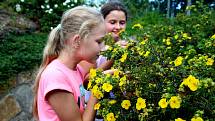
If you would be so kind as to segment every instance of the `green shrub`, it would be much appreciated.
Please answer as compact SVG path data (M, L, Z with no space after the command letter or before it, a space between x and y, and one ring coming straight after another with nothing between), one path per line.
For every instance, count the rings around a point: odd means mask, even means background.
M128 40L129 42L126 48L122 48L117 45L112 45L113 41L108 35L105 42L110 46L102 55L114 60L113 68L118 70L111 76L100 71L90 70L90 79L88 87L99 100L95 107L98 111L98 114L105 118L108 121L127 121L155 121L159 120L166 121L178 121L189 120L194 121L195 119L199 121L205 120L212 121L215 119L215 81L215 66L214 62L215 56L215 23L214 18L215 12L200 7L197 11L193 12L191 16L187 16L183 14L179 14L175 19L165 22L162 24L145 24L135 22L135 25L127 29L127 31L120 33L122 38Z
M9 79L16 77L16 75L20 72L32 70L37 65L41 62L42 56L42 51L46 41L47 35L48 34L43 34L39 33L41 34L21 35L11 35L4 39L0 41L0 67L0 90L4 90L10 87L11 81L13 81Z

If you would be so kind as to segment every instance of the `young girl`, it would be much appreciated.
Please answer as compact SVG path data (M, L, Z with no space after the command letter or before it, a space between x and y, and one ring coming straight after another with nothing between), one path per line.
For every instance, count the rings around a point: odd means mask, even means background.
M90 121L94 120L95 112L93 108L97 101L95 97L91 96L89 100L87 105L84 111L84 93L83 82L86 72L77 64L81 61L84 60L91 63L95 63L96 60L102 47L102 39L106 33L103 16L97 11L91 8L79 6L71 9L65 12L62 17L61 22L58 26L51 31L47 44L44 50L43 57L43 61L39 70L35 83L35 94L33 110L35 116L37 120L44 121Z
M117 2L109 2L105 4L101 7L101 12L105 21L106 32L111 33L111 34L117 44L122 45L120 46L124 47L128 44L126 43L128 42L120 40L119 35L119 33L120 31L125 29L126 28L127 16L127 11L125 7L121 3ZM86 71L89 71L89 68L99 68L105 70L110 69L113 63L113 60L107 60L107 58L101 55L97 60L95 65L88 63L84 61L83 60L80 64L84 66Z
M127 42L120 40L119 35L119 33L120 31L125 29L126 28L127 16L127 11L123 5L121 3L117 2L111 2L104 4L101 8L101 12L105 21L105 24L107 32L112 34L112 36L117 44L121 45L123 47L127 45ZM107 60L107 58L103 56L101 56L97 59L96 63L96 67L105 70L110 69L113 63L113 60Z

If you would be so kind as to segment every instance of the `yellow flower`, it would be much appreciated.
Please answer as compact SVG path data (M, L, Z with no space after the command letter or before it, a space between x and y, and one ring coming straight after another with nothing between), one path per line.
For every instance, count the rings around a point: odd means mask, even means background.
M183 36L183 38L187 39L191 39L191 37L189 37L187 33L185 33L181 36Z
M92 78L96 77L96 69L90 69L90 78Z
M108 103L112 105L116 103L116 100L110 100Z
M144 27L142 25L138 23L138 24L133 25L132 28L132 29L137 28L142 29Z
M106 79L110 77L111 76L108 72L106 75L105 73L105 77Z
M151 53L148 51L143 55L146 57Z
M191 91L196 91L198 87L199 83L199 80L194 77L195 78L190 79L190 81L188 85L188 87L189 87Z
M118 78L119 76L120 71L118 69L114 71L113 77L114 77Z
M175 70L173 69L175 68L170 68L171 71Z
M200 117L194 117L190 120L193 121L205 121Z
M102 80L102 78L97 78L95 81L97 84L101 82Z
M102 99L100 98L104 97L103 93L100 91L98 90L93 93L93 95L98 99Z
M188 34L187 33L183 33L182 37L183 36L185 38L189 37L188 36Z
M91 83L90 79L87 87L87 89L91 88L92 83Z
M126 76L124 75L121 79L120 77L120 81L119 86L121 86L125 84L126 84Z
M170 45L171 44L169 36L166 40L166 45Z
M171 43L172 42L168 41L167 40L166 45L170 45Z
M178 118L174 120L177 121L187 121L180 118Z
M121 58L120 61L123 62L126 60L128 53L124 53Z
M198 89L199 81L199 80L194 77L195 76L189 75L188 78L185 78L180 86L185 85L189 87L191 91L196 91Z
M166 108L168 105L168 101L167 103L166 98L162 98L159 102L160 103L158 103L161 108Z
M184 57L178 56L174 62L175 66L178 66L182 64L183 58Z
M138 47L137 48L137 53L138 51L139 55L143 55L144 51L140 49L142 48Z
M106 120L109 121L115 121L117 119L115 118L113 113L108 113L106 117Z
M206 64L207 65L213 65L214 61L212 58L208 58Z
M113 86L112 85L108 83L104 83L102 87L103 90L107 92L110 92L112 90Z
M98 99L100 99L104 96L102 92L99 90L98 91L98 86L96 85L94 86L93 87L92 92L94 96Z
M140 110L146 107L146 104L145 99L141 98L139 98L137 99L136 108L138 110Z
M127 111L131 105L130 101L128 100L123 100L123 102L121 104L122 108L126 109Z
M98 110L100 107L100 103L96 103L94 106L94 110Z
M92 91L92 92L96 92L98 90L98 86L97 85L93 86Z
M181 100L180 98L176 96L172 96L169 101L170 107L173 108L180 108Z
M210 38L215 39L215 34Z
M176 39L180 38L179 37L179 35L177 34L173 37Z
M114 49L110 46L108 46L108 50L110 50L110 51Z
M139 43L142 45L146 44L145 43L145 40L143 40Z

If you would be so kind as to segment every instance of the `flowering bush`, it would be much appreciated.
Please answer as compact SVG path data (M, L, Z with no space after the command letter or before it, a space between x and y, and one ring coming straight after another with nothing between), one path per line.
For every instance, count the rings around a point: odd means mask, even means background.
M90 69L90 80L88 86L94 96L98 98L99 102L95 105L94 109L107 121L113 121L117 120L122 121L155 121L159 120L166 121L170 120L181 121L189 120L194 121L201 121L206 120L211 121L215 119L215 70L214 65L215 52L214 13L205 9L199 13L197 11L190 16L187 16L183 14L178 15L173 22L165 25L152 25L136 24L131 28L126 31L120 33L122 39L128 40L128 44L126 48L122 48L112 42L110 35L107 35L106 39L106 43L110 46L102 55L114 60L113 68L118 69L112 76L109 74L104 74L99 70Z
M65 11L71 8L80 5L82 5L86 2L83 0L54 0L56 1L50 0L13 0L8 3L9 6L13 6L14 10L19 13L25 15L31 19L36 22L40 25L40 30L44 32L47 32L51 30L51 27L56 27L59 23L61 16L63 13Z

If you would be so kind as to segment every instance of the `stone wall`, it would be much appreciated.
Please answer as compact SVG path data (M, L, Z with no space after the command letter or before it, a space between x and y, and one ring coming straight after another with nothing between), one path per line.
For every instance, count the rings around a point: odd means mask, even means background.
M35 76L34 75L34 71L30 71L32 72L23 72L18 74L15 81L15 86L8 93L0 94L0 121L33 121L32 110L33 95L32 88L33 81ZM4 40L5 36L6 38L10 33L17 34L27 33L35 31L37 29L38 25L24 16L23 15L19 15L3 9L0 9L0 41Z
M35 76L35 72L33 71L31 72L24 72L17 75L17 78L15 87L10 90L7 94L0 99L0 121L34 121L32 113L33 92L32 89L33 81Z

